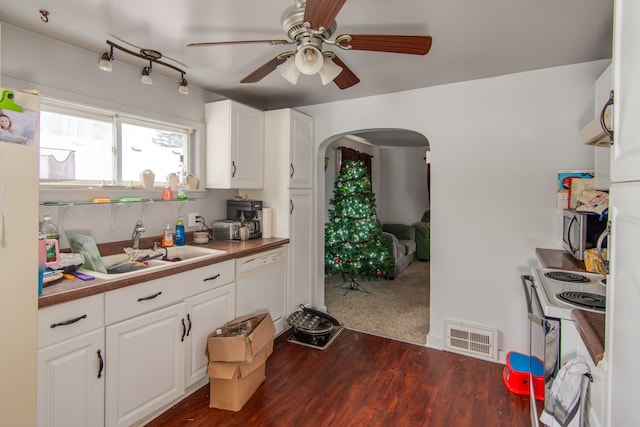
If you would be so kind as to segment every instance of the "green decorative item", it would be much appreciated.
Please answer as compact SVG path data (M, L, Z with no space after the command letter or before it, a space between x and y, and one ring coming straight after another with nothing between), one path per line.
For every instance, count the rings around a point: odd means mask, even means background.
M375 197L366 168L363 161L346 161L344 166L341 170L333 192L334 197L329 203L334 207L329 210L329 223L325 228L325 273L329 275L342 274L344 279L344 286L347 290L354 289L367 291L357 283L356 278L382 277L394 267L394 262L382 236L382 228L377 219Z

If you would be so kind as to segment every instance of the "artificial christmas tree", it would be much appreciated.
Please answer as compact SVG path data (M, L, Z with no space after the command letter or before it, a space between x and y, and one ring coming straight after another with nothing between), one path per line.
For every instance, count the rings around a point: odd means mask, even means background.
M394 262L382 236L382 228L377 219L375 201L375 196L371 190L371 182L363 161L346 161L339 174L334 190L334 198L329 202L333 207L329 212L330 223L325 227L325 273L331 275L342 274L344 279L344 287L348 289L360 289L366 291L356 282L356 277L381 277L394 267Z

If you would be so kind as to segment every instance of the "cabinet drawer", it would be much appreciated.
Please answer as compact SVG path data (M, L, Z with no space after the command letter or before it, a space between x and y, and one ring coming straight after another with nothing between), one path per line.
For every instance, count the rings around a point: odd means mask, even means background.
M235 276L234 260L227 261L200 268L108 292L105 295L105 323L109 325L174 303L204 291L218 287L233 281Z
M87 332L104 326L104 296L102 294L76 300L44 308L38 311L38 348L43 348L70 338L83 334Z

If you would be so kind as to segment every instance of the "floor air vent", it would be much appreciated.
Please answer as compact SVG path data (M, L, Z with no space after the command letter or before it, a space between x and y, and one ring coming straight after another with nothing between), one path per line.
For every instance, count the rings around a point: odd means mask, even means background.
M459 323L449 322L445 322L446 349L450 351L475 355L494 360L497 360L497 330L491 329Z

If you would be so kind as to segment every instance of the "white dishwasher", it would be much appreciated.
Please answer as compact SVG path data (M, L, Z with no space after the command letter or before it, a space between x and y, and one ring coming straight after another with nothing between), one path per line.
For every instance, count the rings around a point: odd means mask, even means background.
M236 259L236 315L241 316L254 313L269 311L276 329L276 334L280 333L285 327L285 313L287 266L286 246L263 252L247 257Z

